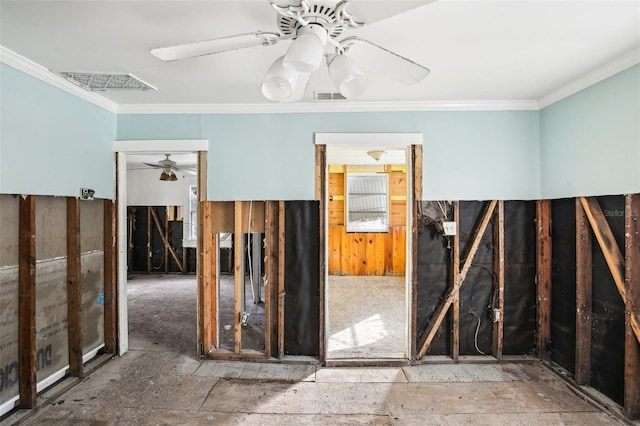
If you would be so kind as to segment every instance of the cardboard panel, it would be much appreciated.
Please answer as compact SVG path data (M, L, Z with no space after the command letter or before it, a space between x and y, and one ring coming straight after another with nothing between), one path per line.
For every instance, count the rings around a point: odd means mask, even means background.
M81 253L103 250L104 245L103 238L103 227L104 215L103 200L84 200L80 202L80 229Z
M66 197L60 197L38 196L36 200L36 255L38 260L50 259L62 257L66 257L67 208Z
M4 194L0 194L0 267L7 266L13 266L17 265L18 253L19 213L19 203L18 196Z

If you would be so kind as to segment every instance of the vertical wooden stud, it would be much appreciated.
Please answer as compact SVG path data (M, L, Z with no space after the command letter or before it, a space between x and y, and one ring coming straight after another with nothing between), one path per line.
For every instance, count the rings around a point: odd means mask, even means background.
M501 360L503 356L504 305L505 279L505 252L504 229L504 201L498 201L495 214L493 230L494 232L493 240L494 248L494 271L495 275L494 280L494 304L492 308L494 309L492 343L492 354L496 359Z
M422 183L423 175L422 171L423 167L423 152L422 145L412 145L413 174L413 188L414 198L417 200L421 200L423 195L423 187Z
M152 268L152 255L153 251L152 234L152 206L147 206L147 265L147 273L151 273L153 269Z
M591 322L592 312L592 234L588 219L580 200L576 199L575 203L576 219L576 337L575 382L580 385L588 385L590 381L591 369L591 334L592 326Z
M78 198L71 197L67 197L67 295L68 329L69 369L70 376L83 377L83 355L82 338L81 315L82 308L81 277L81 257L80 234L80 202Z
M278 350L278 281L278 250L279 244L278 229L278 203L274 201L267 201L265 207L265 275L264 279L265 291L265 353L266 357L277 356Z
M536 276L537 312L538 339L537 343L539 358L546 361L550 360L551 322L551 213L551 205L550 200L538 200L536 203Z
M200 203L200 212L199 216L202 216L202 266L201 271L202 277L201 281L202 301L203 344L204 356L217 346L217 317L216 313L217 293L216 289L217 239L213 234L211 228L212 202L204 201Z
M19 320L19 331L18 342L20 350L19 361L19 389L20 397L19 408L36 408L37 402L36 345L36 222L35 218L36 206L36 198L32 195L20 197L19 206L19 302L18 310Z
M278 237L279 241L278 248L278 356L280 359L284 357L284 343L285 311L285 288L284 284L285 270L285 201L279 201L278 224Z
M211 257L211 250L217 250L217 245L212 239L211 202L207 201L207 155L206 151L199 151L198 156L198 168L197 193L198 201L197 224L197 256L196 260L197 278L197 352L201 355L206 355L213 345L217 345L216 327L217 315L216 307L209 304L205 312L205 298L209 300L216 295L217 282L211 282L210 268L212 264ZM205 336L208 332L209 336L205 345ZM208 323L205 328L205 318ZM209 269L204 269L207 264Z
M453 219L456 224L456 233L453 237L452 246L451 282L450 287L453 288L457 287L459 278L460 268L460 240L459 236L460 218L460 207L458 201L453 201ZM452 303L451 318L451 353L454 362L459 362L460 334L460 304L459 293L457 293Z
M164 230L161 230L161 232L164 232L164 241L166 241L164 249L164 272L167 273L169 272L169 243L168 245L169 239L169 210L168 212L169 207L167 206L165 209L165 213ZM178 266L180 269L183 265L179 262ZM175 262L178 262L177 258Z
M116 281L117 271L116 228L117 216L115 212L115 203L111 200L104 200L103 233L104 255L104 317L105 351L108 353L116 353L117 349L117 283Z
M241 353L242 328L241 319L244 303L244 250L243 237L244 233L243 226L243 201L235 201L234 231L234 311L235 315L234 328L234 353Z
M640 194L625 195L625 283L627 298L625 302L625 375L624 409L626 416L632 419L640 418L640 343L632 328L633 314L640 311Z
M319 226L320 224L319 235L319 299L320 303L319 310L319 345L320 361L324 363L326 359L325 340L325 292L326 280L325 282L327 264L325 255L326 251L326 209L327 203L326 196L327 192L326 187L327 178L326 173L326 145L316 145L316 199L319 200Z

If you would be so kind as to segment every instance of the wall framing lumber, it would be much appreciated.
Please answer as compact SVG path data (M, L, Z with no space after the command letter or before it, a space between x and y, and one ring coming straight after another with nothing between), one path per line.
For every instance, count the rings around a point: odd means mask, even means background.
M211 204L207 199L207 153L203 151L198 151L198 161L197 192L198 200L197 225L197 239L196 243L197 259L196 265L197 275L197 351L199 355L208 355L211 346L205 346L205 335L210 332L209 344L217 345L217 336L210 333L217 333L217 328L210 322L217 319L217 311L210 309L205 313L205 298L211 299L211 292L215 292L217 288L217 282L211 282L211 274L205 270L205 264L211 266L211 246L212 242L211 221ZM210 324L205 328L205 320ZM213 247L217 250L217 243Z
M284 330L285 288L284 284L285 268L285 201L279 201L278 218L278 300L278 358L281 359L284 357Z
M576 198L576 316L576 339L575 382L579 385L589 385L591 372L591 344L592 322L592 235L588 219L580 200Z
M162 226L159 219L157 214L152 206L149 206L148 209L151 213L152 218L165 247L165 251L169 251L180 271L184 274L184 270L182 266L182 261L178 258L177 254L173 248L170 244L167 238L166 231ZM150 252L151 255L151 249Z
M19 203L19 304L18 308L19 322L19 334L18 339L19 349L19 407L24 409L35 408L37 403L36 339L36 215L36 196L20 196Z
M551 253L551 204L550 200L538 200L536 203L536 291L537 301L538 355L541 360L546 361L550 361L551 327L551 272L552 268Z
M442 322L449 308L459 294L460 288L465 279L470 267L483 235L493 215L498 200L491 200L487 206L480 222L476 228L466 256L459 274L458 279L454 286L449 288L444 298L435 309L434 314L426 330L426 335L417 358L422 358L426 353Z
M493 230L494 256L493 266L494 272L494 292L495 296L493 309L497 309L497 318L493 321L492 340L492 353L495 358L499 360L503 358L504 315L504 297L505 275L505 243L504 239L505 235L504 220L504 201L498 201L495 214Z
M147 209L147 273L151 273L153 269L152 268L153 241L152 240L152 215L151 217L152 208L150 205Z
M452 304L451 319L451 356L455 363L459 362L460 353L460 303L459 292ZM459 280L460 270L460 241L459 232L456 232L453 237L452 246L452 253L451 282L450 286L454 287ZM453 219L456 224L456 229L460 230L460 205L459 201L454 201L452 206L453 214Z
M217 300L217 292L216 288L217 276L217 236L212 234L211 229L212 202L204 201L200 203L200 212L199 216L202 216L202 225L200 231L202 234L202 265L200 269L201 275L201 295L203 333L202 336L204 355L208 354L211 350L217 348L217 314L216 310Z
M264 242L265 252L265 274L264 278L265 294L265 356L269 358L277 355L278 351L278 269L279 262L278 211L278 203L274 201L267 201L265 207L265 238Z
M628 296L625 302L625 376L624 407L625 415L631 419L640 418L640 344L635 337L632 325L633 314L640 310L640 217L640 194L625 195L625 289Z
M80 232L80 199L72 197L67 197L67 304L68 326L69 372L70 376L83 377L83 356L82 333L81 317L82 307L81 276L81 255Z
M580 197L580 201L583 206L590 223L595 236L603 252L604 256L617 288L621 295L626 306L626 310L629 314L629 323L639 343L640 341L640 313L633 304L633 295L627 291L625 283L625 261L621 251L617 244L603 212L596 198L592 197Z
M241 353L242 343L242 329L241 318L243 309L244 293L244 251L243 236L244 236L242 223L243 211L243 201L235 201L234 245L234 311L235 315L234 326L234 353L238 354Z
M326 145L316 145L316 200L319 200L319 226L320 224L319 235L319 298L320 302L319 311L319 353L321 362L326 362L326 357L325 340L326 336L325 323L325 287L327 283L325 278L327 275L326 242L326 207L325 203L327 191L327 177L326 173L327 169L326 160Z
M117 260L116 239L117 219L115 203L111 200L104 200L103 204L104 216L104 227L103 231L104 241L104 324L105 352L115 354L117 350L117 284L116 280L117 274Z
M422 179L423 173L423 150L422 145L412 145L411 148L412 153L413 171L413 194L415 200L421 200L423 193Z

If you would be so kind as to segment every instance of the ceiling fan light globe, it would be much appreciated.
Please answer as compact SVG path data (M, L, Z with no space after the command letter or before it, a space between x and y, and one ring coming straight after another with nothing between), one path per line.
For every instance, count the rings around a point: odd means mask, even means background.
M266 98L272 101L283 101L290 97L296 84L298 77L298 73L283 66L283 57L279 57L272 65L267 73L262 85L262 92L265 97Z
M349 58L343 55L337 55L329 59L328 69L330 78L341 94L347 98L352 98L360 96L367 89L367 79L363 72L358 65Z
M300 28L298 37L292 43L285 54L283 62L284 67L299 72L311 73L316 71L322 62L324 55L324 47L327 41L327 32L323 27L311 24L304 27Z

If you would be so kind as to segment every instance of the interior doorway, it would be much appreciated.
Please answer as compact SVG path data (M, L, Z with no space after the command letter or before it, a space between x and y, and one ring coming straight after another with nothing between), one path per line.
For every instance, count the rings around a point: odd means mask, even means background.
M202 246L202 235L198 232L200 220L199 211L202 199L206 199L206 153L209 143L205 140L172 140L148 141L117 141L115 145L117 156L118 262L118 352L121 356L129 350L131 331L132 343L144 349L155 346L161 351L177 351L196 357L200 353L201 343L200 321L201 279L194 271L200 263L197 247ZM146 234L146 241L142 246L144 261L134 262L132 232L135 225L142 226L146 229L137 234ZM173 334L167 324L176 324ZM159 329L158 324L166 325Z
M411 250L411 211L413 170L411 156L411 144L403 145L376 141L374 136L368 145L362 143L334 146L327 144L325 150L325 181L323 199L325 223L326 258L325 293L325 344L327 361L350 360L396 360L409 358L411 353L409 331L411 327Z

